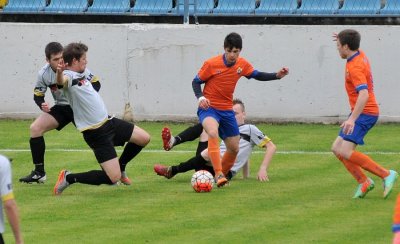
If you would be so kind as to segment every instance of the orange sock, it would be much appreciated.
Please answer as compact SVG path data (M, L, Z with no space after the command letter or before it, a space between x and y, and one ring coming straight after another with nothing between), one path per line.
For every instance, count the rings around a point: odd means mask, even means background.
M382 179L388 176L389 175L389 171L384 168L371 159L370 157L362 153L357 151L353 151L348 161L349 161L354 164L358 165L362 168L377 176L381 177Z
M400 193L397 197L394 213L393 219L393 223L399 225L400 223Z
M218 138L209 138L208 141L208 151L210 159L214 169L215 175L217 176L222 172L222 168L220 154L219 142Z
M340 156L337 156L338 159L342 162L345 167L357 181L360 184L364 183L367 179L366 175L363 172L359 165L354 164Z
M235 154L229 153L231 152L226 151L223 155L221 162L222 166L222 172L226 175L228 174L230 169L231 169L235 162L236 158L237 155Z

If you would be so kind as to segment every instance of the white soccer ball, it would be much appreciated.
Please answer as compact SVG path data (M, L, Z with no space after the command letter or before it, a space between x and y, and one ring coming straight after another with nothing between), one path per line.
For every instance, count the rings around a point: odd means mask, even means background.
M212 190L214 183L214 178L211 173L205 170L200 170L196 172L195 172L192 177L191 180L191 184L193 188L196 192L209 192Z

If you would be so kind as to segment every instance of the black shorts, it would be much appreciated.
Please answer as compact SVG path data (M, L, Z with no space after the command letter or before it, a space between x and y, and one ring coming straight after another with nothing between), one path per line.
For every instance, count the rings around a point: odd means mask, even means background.
M68 105L54 105L51 109L49 113L49 114L55 118L59 125L56 129L60 131L62 129L68 124L71 122L75 125L73 116L73 112L70 106Z
M4 240L2 236L2 233L0 233L0 244L4 244Z
M112 118L100 127L96 129L83 131L83 136L86 142L91 148L93 150L97 160L100 163L116 158L117 156L114 146L122 146L129 140L131 136L133 131L134 125L125 121L116 118Z

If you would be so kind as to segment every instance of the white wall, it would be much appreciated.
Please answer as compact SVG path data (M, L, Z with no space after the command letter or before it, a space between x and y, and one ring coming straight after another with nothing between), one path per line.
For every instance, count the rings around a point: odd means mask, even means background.
M125 103L130 102L136 119L186 119L195 118L197 104L190 83L205 59L223 53L223 38L230 32L234 31L242 34L244 45L241 55L250 61L257 70L273 72L284 66L289 66L290 75L279 81L262 82L243 78L238 83L235 96L243 99L246 105L248 117L260 120L286 120L324 122L334 122L350 113L344 87L344 72L345 60L340 59L332 38L333 33L349 27L359 30L362 36L361 46L370 58L374 75L376 94L381 107L381 121L400 121L400 111L398 93L400 86L396 83L400 75L400 70L397 59L400 55L400 51L396 42L400 36L400 27L396 26L276 26L262 25L238 26L139 24L104 25L100 24L48 24L0 23L0 44L1 48L0 63L0 117L35 117L40 112L34 102L32 93L38 69L45 64L44 47L49 41L58 41L64 44L74 41L81 41L89 46L88 67L101 78L102 87L101 93L111 114L122 115ZM47 93L47 100L51 101L51 95Z

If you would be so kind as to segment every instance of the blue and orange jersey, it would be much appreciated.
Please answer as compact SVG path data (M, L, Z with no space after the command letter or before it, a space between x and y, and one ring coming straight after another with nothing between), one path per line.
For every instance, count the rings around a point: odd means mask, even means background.
M250 78L255 70L249 62L243 58L239 57L235 63L229 66L223 54L206 60L195 78L196 82L205 83L203 91L204 96L210 101L210 106L219 110L232 110L232 106L233 94L238 80L243 76L249 77Z
M345 86L349 99L350 106L352 111L353 111L357 100L359 91L363 89L367 89L369 94L369 98L362 112L364 114L375 115L379 115L379 108L375 97L374 90L373 78L371 70L369 61L364 52L360 50L348 59L347 59L345 79Z

